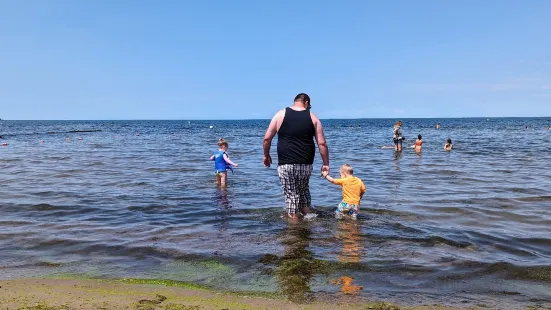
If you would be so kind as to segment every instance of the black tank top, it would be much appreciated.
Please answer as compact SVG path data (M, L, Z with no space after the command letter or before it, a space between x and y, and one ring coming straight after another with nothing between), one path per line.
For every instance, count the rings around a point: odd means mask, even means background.
M291 164L313 164L315 155L315 145L314 140L315 132L315 128L311 118L309 110L297 111L290 108L286 108L285 116L278 132L278 141L277 145L278 159L278 165Z

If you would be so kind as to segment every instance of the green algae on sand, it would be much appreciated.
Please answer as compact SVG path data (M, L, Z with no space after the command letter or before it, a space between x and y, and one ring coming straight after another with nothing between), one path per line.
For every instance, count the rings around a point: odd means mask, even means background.
M171 287L179 287L188 289L201 290L205 290L209 289L209 287L202 285L190 282L173 280L153 279L128 278L127 278L124 278L119 280L115 280L123 283L132 284L140 284L159 285Z

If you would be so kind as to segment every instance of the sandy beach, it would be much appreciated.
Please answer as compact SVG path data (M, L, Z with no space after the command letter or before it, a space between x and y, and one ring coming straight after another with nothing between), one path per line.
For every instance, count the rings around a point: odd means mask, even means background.
M0 309L27 309L44 310L89 309L127 309L150 310L156 309L177 310L208 309L323 309L331 310L340 309L374 309L385 310L408 309L416 310L429 309L446 309L450 310L462 308L443 307L438 305L431 306L411 307L381 302L365 303L341 302L343 301L303 304L296 304L283 300L272 298L214 292L198 288L171 287L157 284L133 284L120 281L104 280L60 279L17 279L0 281Z

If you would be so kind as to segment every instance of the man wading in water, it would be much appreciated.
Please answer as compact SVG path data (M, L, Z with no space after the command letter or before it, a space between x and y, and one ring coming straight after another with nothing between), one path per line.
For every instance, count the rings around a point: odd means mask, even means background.
M278 135L277 151L278 155L278 173L285 197L287 214L291 219L296 219L301 211L306 218L311 206L311 198L309 188L309 182L312 171L315 154L315 138L323 161L322 172L329 172L329 159L328 150L320 120L310 111L310 97L306 94L302 93L295 96L294 105L276 113L271 121L264 138L263 148L264 152L264 164L267 168L273 163L270 154L271 143L274 136Z

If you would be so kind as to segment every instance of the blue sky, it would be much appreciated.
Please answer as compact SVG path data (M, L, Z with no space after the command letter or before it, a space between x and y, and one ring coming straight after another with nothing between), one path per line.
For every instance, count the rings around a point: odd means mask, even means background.
M85 1L63 0L0 0L0 117L6 119L234 119L269 118L279 109L291 103L297 92L310 93L314 112L323 118L517 116L551 116L551 0L516 1L498 0L468 1L334 1L241 1L186 1L105 0Z

